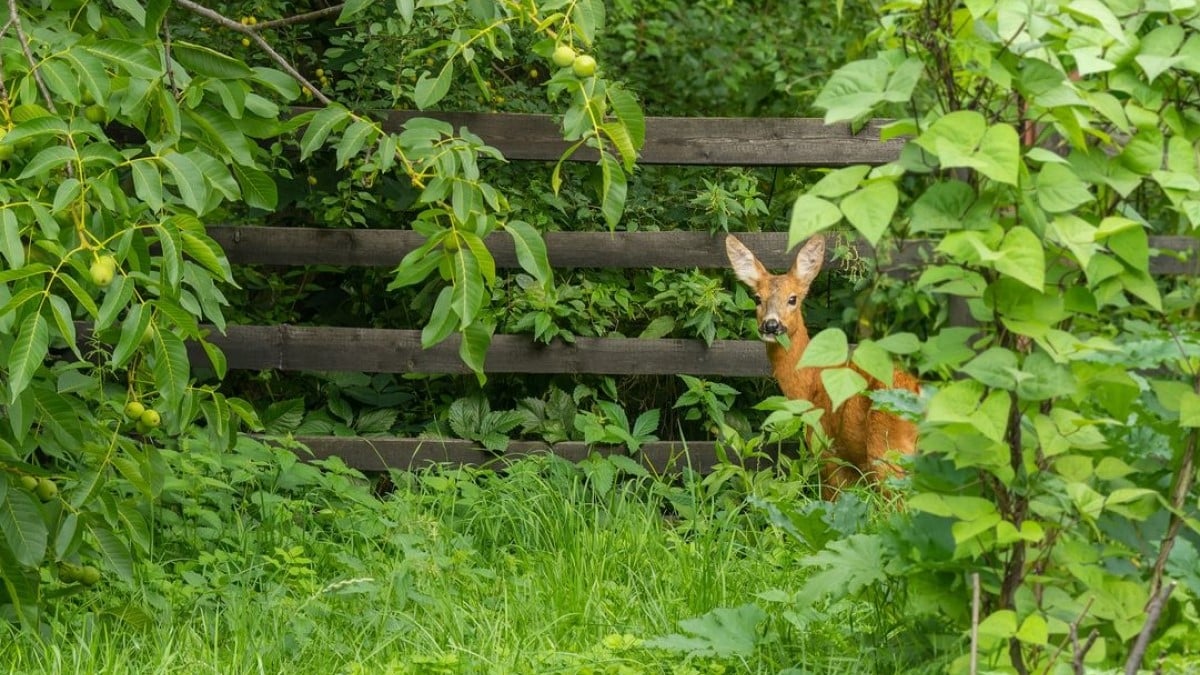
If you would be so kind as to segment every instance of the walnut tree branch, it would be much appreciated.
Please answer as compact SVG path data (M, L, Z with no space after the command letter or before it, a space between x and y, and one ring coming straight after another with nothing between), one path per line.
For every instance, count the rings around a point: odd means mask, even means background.
M8 0L9 16L9 22L13 27L24 55L30 66L31 72L48 109L53 113L58 113L53 98L39 71L36 67L37 63L29 46L28 39L23 29L16 0Z

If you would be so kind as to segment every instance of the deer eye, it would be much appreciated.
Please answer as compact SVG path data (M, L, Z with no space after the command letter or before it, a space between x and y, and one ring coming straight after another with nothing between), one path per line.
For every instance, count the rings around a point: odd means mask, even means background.
M754 299L756 305L760 305L762 304L762 300L761 296L756 295L755 294Z
M793 295L789 297L788 302L789 305L793 306L797 304L797 296Z

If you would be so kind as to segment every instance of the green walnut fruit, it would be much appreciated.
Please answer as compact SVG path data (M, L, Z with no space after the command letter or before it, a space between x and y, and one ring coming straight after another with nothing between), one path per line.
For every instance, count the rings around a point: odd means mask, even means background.
M98 104L93 104L86 107L84 111L84 115L87 120L94 123L100 123L105 122L107 116L104 107Z
M95 285L102 287L106 287L111 284L114 278L117 265L114 257L105 255L99 258L91 265L89 272L92 280Z
M35 491L39 483L37 476L23 475L20 478L20 482L23 488L28 491Z
M131 401L125 405L124 412L126 417L132 420L139 420L146 411L146 409L144 405L138 401Z
M95 566L88 565L81 568L78 572L78 580L86 586L93 586L98 583L101 577L101 573Z
M66 563L60 563L58 570L59 579L64 583L73 583L79 580L79 574L80 570L74 566Z
M575 61L577 56L575 50L571 47L565 44L559 44L555 49L552 55L552 61L556 66L563 67L572 65Z
M15 147L11 144L0 144L0 161L11 159L15 153Z
M57 485L50 479L43 477L38 479L36 490L37 495L42 501L47 501L55 497L58 493Z
M576 57L572 64L572 71L579 77L584 78L592 76L596 70L596 61L592 56L584 54Z
M140 415L140 421L147 427L152 429L158 427L161 423L161 416L155 409L147 409Z

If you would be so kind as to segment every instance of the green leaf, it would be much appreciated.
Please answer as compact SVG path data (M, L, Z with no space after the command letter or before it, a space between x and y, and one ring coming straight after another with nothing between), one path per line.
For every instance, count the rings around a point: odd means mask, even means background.
M365 119L356 119L345 131L336 146L336 159L338 168L346 166L347 162L358 154L366 143L370 142L378 134L378 130L373 123Z
M343 24L348 22L373 4L373 0L349 0L344 3L337 19L337 24Z
M188 231L181 231L181 238L184 252L202 265L216 276L228 283L233 283L233 277L229 263L219 245L216 241L204 234Z
M162 66L154 52L135 42L117 39L106 39L86 48L92 53L122 69L132 77L150 80L156 79L162 72Z
M51 172L78 158L75 149L69 146L57 145L42 149L25 167L17 178L18 181L37 176L47 175Z
M203 173L189 157L177 152L171 152L159 158L171 173L183 203L197 215L205 213L209 196L208 186Z
M1020 371L1016 354L1009 350L998 347L993 347L980 354L961 368L962 372L989 387L1008 390L1014 390L1016 386L1016 379Z
M658 339L670 334L675 328L676 323L673 317L664 315L658 317L651 321L638 337L641 339Z
M653 434L658 428L660 420L660 409L654 408L641 413L635 421L631 431L633 436L639 440L643 440L649 438L654 438Z
M892 354L900 354L904 355L914 353L920 350L921 344L919 339L915 334L905 332L891 334L876 341L878 346Z
M35 372L43 363L49 349L49 331L46 319L38 312L31 312L22 320L10 352L7 364L9 380L9 402L15 402L20 394L29 386Z
M152 370L155 385L168 410L173 411L177 410L189 385L190 367L185 344L174 332L161 329L153 331L152 349L153 359Z
M0 546L7 546L18 563L26 567L36 567L41 563L46 553L48 542L48 529L39 506L32 493L20 488L9 488L4 499L0 499L0 531L4 536Z
M89 524L88 530L96 541L97 547L105 563L106 568L116 573L119 578L127 582L133 582L133 560L128 544L106 527Z
M979 635L1001 640L1005 640L1014 636L1017 631L1017 616L1013 610L1003 609L992 613L980 622L978 629Z
M25 264L25 249L21 237L21 228L17 217L12 209L5 208L0 213L0 252L9 264L9 271L22 268Z
M1044 165L1035 180L1037 199L1040 205L1047 211L1054 213L1068 212L1083 204L1090 202L1094 198L1087 185L1070 167L1056 163Z
M232 169L240 187L243 200L248 207L272 211L278 206L278 187L270 174L255 167L238 164L233 164Z
M449 91L454 72L453 61L448 60L439 72L436 78L430 78L428 72L423 72L415 85L413 97L418 109L425 110L438 103Z
M218 79L240 79L249 78L254 75L254 71L240 59L236 59L208 47L174 39L171 43L171 56L187 69L191 74Z
M872 246L876 245L886 230L894 215L899 197L895 184L889 180L879 180L868 184L862 188L847 195L840 203L840 208L845 217Z
M1025 226L1016 226L1007 233L999 248L999 256L994 262L995 269L1001 273L1019 281L1041 293L1045 283L1045 253L1041 239Z
M794 201L789 229L788 242L788 250L810 237L831 227L841 221L842 213L838 207L822 198L803 193Z
M601 177L601 210L605 218L606 223L610 230L614 230L619 222L624 210L627 194L627 178L620 164L609 153L602 153L600 161Z
M973 188L965 182L953 180L933 184L921 194L912 205L910 211L910 228L911 232L942 231L949 231L961 229L966 221L968 212L978 201L978 196Z
M317 112L309 122L300 142L301 150L301 161L305 160L322 145L330 133L344 125L351 117L349 111L339 105L332 105Z
M1037 614L1030 614L1021 624L1019 628L1014 635L1018 640L1027 644L1040 645L1046 645L1049 638L1048 626L1046 620L1041 616Z
M895 368L889 353L872 340L863 340L856 345L852 355L852 361L867 374L879 381L889 388L893 386L893 381Z
M1179 401L1179 414L1180 418L1179 423L1181 427L1192 428L1196 428L1200 427L1200 395L1193 391L1186 391L1181 394Z
M824 387L831 400L832 410L836 411L845 401L862 392L867 388L868 383L860 374L849 368L829 368L821 371L821 380Z
M679 625L688 635L674 634L645 641L647 647L685 653L692 657L711 657L726 658L739 656L746 657L751 655L759 641L758 627L766 618L766 613L755 604L748 604L735 608L718 608L700 617L681 621Z
M886 580L885 565L879 563L888 557L884 549L882 536L874 534L853 534L848 537L831 541L825 549L800 561L801 566L823 568L807 580L800 592L799 597L807 602L816 601L833 590L839 596L855 594L868 587Z
M884 90L887 84L888 68L886 62L878 58L855 61L840 67L831 75L814 102L815 106L826 111L824 118L826 124L842 121L853 121L865 117L879 104L885 100Z
M1019 137L1014 127L1004 124L989 127L970 165L985 176L999 182L1015 186L1018 184L1019 166L1021 162Z
M928 492L915 495L907 502L907 506L913 510L963 521L974 521L989 516L998 514L995 504L989 500L979 497L943 494Z
M539 231L527 223L515 220L505 223L504 228L512 237L518 261L522 268L540 282L547 283L553 278L545 243Z
M802 354L798 364L799 367L823 367L844 365L849 358L848 341L846 335L841 329L833 328L827 328L812 338Z
M640 149L644 145L646 129L643 110L633 95L624 88L617 86L610 86L607 93L613 111L621 125L625 127L627 133L632 142L635 149Z
M491 341L494 327L487 323L478 321L464 328L459 353L463 362L475 372L480 384L486 381L484 370L487 352Z
M423 328L421 334L421 340L422 348L427 349L432 346L439 343L452 333L459 322L459 317L454 311L452 303L453 290L452 286L443 287L435 301L429 320Z
M156 163L152 161L136 160L131 163L134 190L137 197L148 205L154 213L160 213L164 204L162 177Z
M856 189L871 170L869 165L855 165L830 171L815 184L807 190L807 194L824 198L833 198L840 197Z
M150 324L152 314L146 310L146 305L139 303L130 306L122 325L119 338L110 358L110 362L114 368L123 368L132 357L140 344L146 329ZM129 294L132 296L132 289Z

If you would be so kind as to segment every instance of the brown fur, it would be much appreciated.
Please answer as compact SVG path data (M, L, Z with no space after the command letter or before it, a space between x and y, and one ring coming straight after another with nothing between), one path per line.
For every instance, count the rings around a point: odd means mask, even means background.
M831 401L820 379L821 368L797 368L798 362L809 343L809 334L802 315L803 301L824 260L824 238L812 237L799 251L791 270L783 275L771 275L745 246L732 235L726 238L727 253L736 275L753 291L758 301L757 311L761 337L767 344L767 353L780 388L788 398L806 400L824 411L821 420L823 429L831 441L822 467L823 497L834 499L841 489L863 477L876 484L885 476L898 474L900 470L887 458L890 453L910 454L915 452L916 426L891 414L872 409L870 398L860 394L849 399L835 411L831 409ZM918 380L897 368L893 375L893 387L919 392ZM768 329L772 319L779 322L778 331L786 332L790 345L786 350ZM855 368L868 380L870 391L887 388L883 383Z

